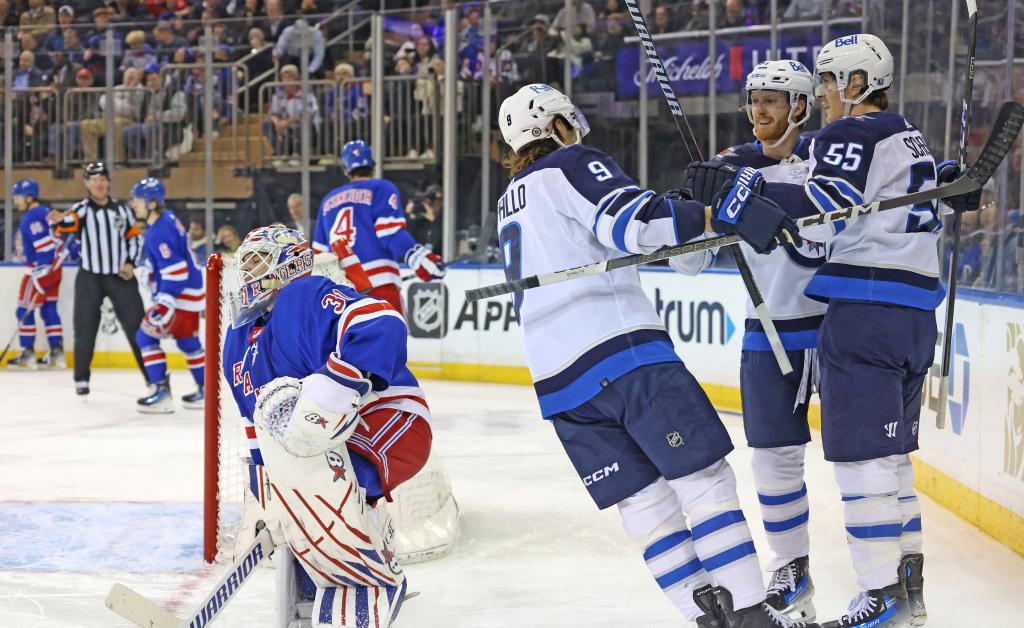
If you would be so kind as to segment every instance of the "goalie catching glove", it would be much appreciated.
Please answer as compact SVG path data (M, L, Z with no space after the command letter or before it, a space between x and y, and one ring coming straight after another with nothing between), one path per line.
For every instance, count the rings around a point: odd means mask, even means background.
M718 193L713 200L711 226L720 233L738 235L758 253L768 253L776 247L780 241L796 245L802 242L795 222L773 201L758 194L763 183L763 177L759 171L749 167L744 167L736 174L731 188L727 187Z
M362 396L360 389L367 393L370 389L370 383L367 379L353 380L357 388L340 384L332 378L320 373L315 373L303 378L279 377L266 384L260 391L253 418L256 425L265 430L288 452L297 457L313 457L343 445L359 424L360 418L358 413Z

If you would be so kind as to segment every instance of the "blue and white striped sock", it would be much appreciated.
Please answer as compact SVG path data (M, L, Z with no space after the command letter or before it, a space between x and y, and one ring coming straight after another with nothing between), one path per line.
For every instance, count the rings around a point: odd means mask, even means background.
M808 530L809 510L806 486L804 482L804 456L805 446L797 446L762 449L754 449L752 461L755 482L768 544L775 557L768 563L768 571L774 572L795 559L809 555L810 543Z
M922 531L921 508L913 487L914 479L913 467L908 456L903 456L904 460L899 463L899 491L898 496L902 526L902 533L900 539L901 555L923 553L923 536Z
M835 463L835 471L844 504L845 522L848 543L860 587L864 590L881 589L897 582L899 561L901 556L900 543L903 527L898 498L897 455L861 462L845 462Z

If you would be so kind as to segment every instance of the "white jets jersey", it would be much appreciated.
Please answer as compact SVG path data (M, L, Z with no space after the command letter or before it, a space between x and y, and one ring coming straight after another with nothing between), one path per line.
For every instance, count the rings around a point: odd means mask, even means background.
M822 301L833 299L888 303L928 310L934 310L945 296L945 290L940 283L937 243L942 226L934 201L887 211L848 223L843 222L802 230L801 235L825 243L827 260L807 286L806 295ZM896 197L935 187L935 163L924 139L916 127L896 113L875 112L842 118L820 130L811 144L807 182L800 188L767 184L764 191L788 211L808 215Z
M579 144L553 151L516 175L498 202L498 227L507 276L509 280L622 257L623 253L649 253L664 246L679 244L677 233L683 233L686 240L703 232L703 209L667 199L635 185L606 153ZM641 288L636 266L515 293L514 306L524 335L527 360L544 417L575 408L593 397L608 383L641 366L679 360L665 327Z

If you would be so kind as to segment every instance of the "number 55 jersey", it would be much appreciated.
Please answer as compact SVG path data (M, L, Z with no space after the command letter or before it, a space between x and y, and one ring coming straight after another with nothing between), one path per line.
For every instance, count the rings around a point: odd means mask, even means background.
M681 232L686 240L704 232L703 207L698 211L683 211L683 205L635 185L609 156L589 146L573 145L549 153L516 174L498 203L498 231L508 280L609 260L627 253L649 253L667 245L678 245ZM611 382L644 365L679 361L667 332L641 287L637 267L629 267L519 292L513 295L513 305L523 332L528 363L544 418L575 408L593 397Z

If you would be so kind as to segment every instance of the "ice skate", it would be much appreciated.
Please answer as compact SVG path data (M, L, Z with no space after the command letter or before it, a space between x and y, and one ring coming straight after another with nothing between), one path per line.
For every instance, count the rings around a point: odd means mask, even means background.
M52 347L47 355L45 355L42 361L43 365L50 369L60 369L62 370L67 368L64 352L62 347Z
M768 587L766 603L785 615L806 621L814 621L816 612L813 602L814 586L809 574L809 568L808 556L795 559L773 573L771 581Z
M695 620L698 628L725 628L725 618L718 604L715 594L713 585L706 585L693 591L693 599L697 606L702 610L704 614Z
M81 396L86 396L90 394L89 381L76 381L75 384L76 395Z
M155 390L152 394L137 401L139 412L148 414L171 413L174 411L172 398L170 388L168 383L155 384Z
M725 619L725 628L820 628L819 624L791 619L767 604L763 603L737 610L733 610L733 602L731 593L723 587L716 587L714 592Z
M923 626L927 620L927 610L924 602L923 591L923 554L917 553L903 556L900 563L900 575L906 589L911 616L911 626Z
M8 361L7 367L12 370L38 370L38 361L33 349L31 348L25 348L20 355Z
M823 624L823 628L903 628L910 625L910 613L906 593L902 584L897 583L882 589L858 593L850 604L846 613L837 620Z
M205 397L203 387L199 386L196 392L184 395L181 398L184 408L189 409L203 409Z

